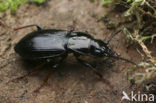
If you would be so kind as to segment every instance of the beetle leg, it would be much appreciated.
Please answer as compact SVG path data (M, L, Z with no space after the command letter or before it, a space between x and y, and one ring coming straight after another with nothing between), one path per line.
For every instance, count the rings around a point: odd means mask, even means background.
M52 67L54 68L50 70L50 71L41 85L35 90L34 89L34 93L40 92L38 91L45 85L46 85L53 71L53 70L57 69L60 65L65 59L67 56L67 55L63 56L62 58L59 62L59 63L56 64Z
M89 67L90 69L98 75L103 82L107 84L110 88L114 88L109 81L104 78L103 78L102 74L97 71L92 65L83 60L79 58L78 57L77 55L76 58L78 61L79 62L85 66Z
M103 78L102 74L97 71L92 65L81 59L77 57L76 58L78 61L79 62L85 66L89 67L92 71L96 73L100 78Z
M7 83L17 80L23 79L24 78L29 75L30 75L35 72L37 71L45 65L46 65L47 62L45 62L36 67L30 72L26 74L21 76L8 81Z
M42 30L42 27L38 26L40 25L33 24L31 25L27 25L22 27L14 28L12 29L15 31L22 29L31 27L36 26L38 30Z
M57 69L60 64L55 64L46 77L43 82L37 89L32 92L34 93L38 93L41 88L48 83L48 81L54 69Z
M73 31L75 31L76 27L75 24L76 26L76 20L73 20L73 22L72 26L68 26L71 28L70 32Z
M11 27L5 24L1 21L0 20L0 24L1 26L10 30L13 30Z
M2 25L2 26L7 28L7 29L15 31L26 28L36 26L38 30L42 30L42 26L41 28L40 26L35 24L23 26L24 27L13 28L5 24L1 21L0 20L0 25Z
M37 89L32 92L36 93L39 92L40 89L45 85L46 85L54 69L51 69L47 76L46 77L44 81Z

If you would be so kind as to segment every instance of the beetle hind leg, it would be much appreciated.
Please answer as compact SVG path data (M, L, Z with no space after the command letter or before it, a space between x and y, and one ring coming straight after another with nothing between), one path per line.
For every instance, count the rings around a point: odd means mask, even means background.
M37 89L32 92L35 93L39 92L39 91L43 86L47 84L50 77L53 71L53 69L50 70L50 71L43 82Z
M4 27L5 28L10 29L8 30L15 31L20 30L26 28L33 27L33 26L37 27L38 30L42 30L42 27L36 24L33 24L20 27L16 28L13 28L5 24L1 21L0 20L0 25Z
M66 55L64 56L63 56L59 62L53 65L53 67L48 74L43 82L37 89L32 92L34 93L38 93L41 88L45 85L46 85L53 71L53 70L57 69L60 65L61 63L62 65L62 62L66 59L67 55Z
M33 91L33 93L38 93L41 88L47 84L50 77L53 71L53 70L57 69L60 65L60 63L56 64L55 64L46 77L43 82L38 88Z
M43 63L36 67L31 71L26 74L13 79L8 81L7 83L12 82L16 80L20 80L36 72L45 65L48 63L46 62Z
M42 27L38 25L34 24L30 25L28 25L16 28L13 28L14 32L15 31L22 29L31 27L36 26L38 30L42 30Z

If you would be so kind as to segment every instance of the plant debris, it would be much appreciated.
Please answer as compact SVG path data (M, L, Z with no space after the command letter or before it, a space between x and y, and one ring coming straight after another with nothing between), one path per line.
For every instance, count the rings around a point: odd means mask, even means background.
M151 40L151 44L156 36L156 1L154 0L102 0L103 5L107 5L108 4L113 3L115 7L113 8L121 8L122 10L123 18L121 18L125 21L121 23L119 23L119 26L124 26L123 32L127 35L128 39L137 43L140 45L144 53L142 53L139 51L138 51L143 59L143 61L138 64L139 65L132 68L130 68L130 70L128 73L128 79L131 81L135 81L136 84L140 84L145 87L146 87L146 90L150 90L150 88L156 88L156 81L155 83L156 75L156 58L151 55L151 51L149 51L147 46L143 43L146 41ZM121 24L125 24L126 22L126 26L125 26Z

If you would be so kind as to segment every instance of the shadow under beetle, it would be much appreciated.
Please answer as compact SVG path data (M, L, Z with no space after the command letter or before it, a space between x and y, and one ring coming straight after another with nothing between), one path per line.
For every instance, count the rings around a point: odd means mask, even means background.
M97 39L96 39L90 35L87 31L75 31L74 28L74 24L72 30L68 31L66 30L46 29L42 29L40 26L36 25L29 25L27 26L26 26L14 29L12 30L17 30L29 27L35 26L39 29L36 31L32 32L28 34L24 37L16 44L14 50L15 48L16 53L20 55L23 59L30 60L36 60L41 61L39 60L45 61L45 62L34 69L33 70L33 71L27 74L15 79L19 79L24 77L34 72L46 64L51 62L54 58L61 57L60 61L57 63L53 65L53 69L57 69L61 63L65 60L69 53L73 53L78 62L88 67L92 70L101 78L102 78L102 74L97 71L93 66L86 61L83 60L78 57L82 55L83 55L99 57L101 58L106 57L110 57L118 59L121 59L136 65L135 63L129 60L116 55L116 54L111 48L109 45L109 43L113 37L121 31L122 30L117 31L117 32L110 36L109 40L105 42L101 40ZM49 72L49 73L44 81L44 83L37 89L35 90L37 91L47 82L49 77L52 72Z

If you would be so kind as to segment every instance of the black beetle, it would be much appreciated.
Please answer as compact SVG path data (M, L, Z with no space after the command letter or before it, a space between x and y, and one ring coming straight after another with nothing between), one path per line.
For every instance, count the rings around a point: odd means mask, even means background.
M102 74L97 71L92 65L85 61L79 58L79 56L83 55L99 57L103 58L104 57L109 57L121 59L129 62L135 64L135 63L127 59L117 56L115 52L113 51L109 45L109 43L114 36L122 30L120 30L118 31L112 35L111 36L107 42L97 39L95 39L86 31L75 31L73 27L73 29L69 31L65 30L47 29L42 29L40 26L36 25L30 25L26 26L15 29L13 30L17 30L28 27L35 26L39 29L38 30L30 33L23 38L16 44L14 50L15 48L16 53L18 53L23 59L30 60L41 60L47 62L42 64L31 72L19 78L22 78L31 73L35 71L47 63L51 62L54 58L61 57L60 61L58 63L54 64L53 68L58 68L58 67L64 60L68 55L69 53L73 53L77 60L82 64L92 69L98 76L102 78ZM51 72L50 72L43 84L45 84L46 83ZM36 89L39 90L39 89L40 88Z

